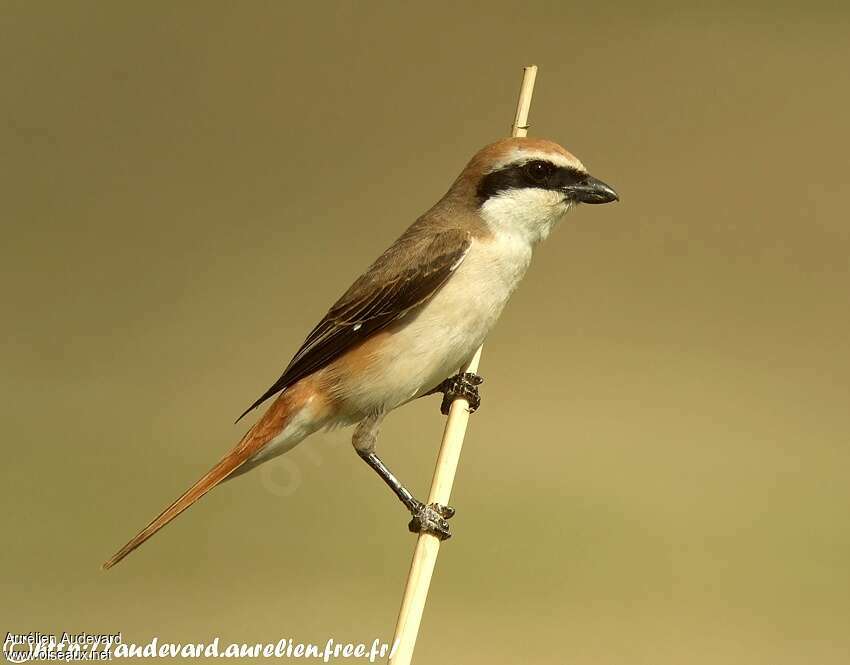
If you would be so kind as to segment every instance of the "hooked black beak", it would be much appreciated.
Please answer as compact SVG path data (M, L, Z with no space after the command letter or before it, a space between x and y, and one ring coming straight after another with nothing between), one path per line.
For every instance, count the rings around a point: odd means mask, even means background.
M619 200L619 196L613 188L600 180L588 175L582 181L566 186L564 189L570 199L574 200L581 203L594 204L600 204L607 203Z

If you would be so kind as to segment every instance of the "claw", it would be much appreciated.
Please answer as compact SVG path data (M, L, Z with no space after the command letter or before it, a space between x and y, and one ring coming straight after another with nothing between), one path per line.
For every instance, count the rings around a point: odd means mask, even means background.
M448 521L455 513L455 509L450 506L434 503L426 505L420 503L412 512L413 517L408 526L409 530L414 533L430 533L441 540L445 540L451 537Z
M444 395L441 407L441 414L448 415L451 405L455 399L461 397L467 400L469 413L473 413L479 408L481 401L478 388L483 382L483 378L476 374L467 372L458 374L445 380L440 388Z

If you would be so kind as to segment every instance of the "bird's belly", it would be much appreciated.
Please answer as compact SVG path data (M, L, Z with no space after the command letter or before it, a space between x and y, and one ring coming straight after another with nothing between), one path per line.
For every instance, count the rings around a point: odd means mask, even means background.
M463 263L442 288L425 304L393 324L371 358L345 392L349 408L360 413L392 409L434 388L446 378L454 374L468 361L497 321L508 299L527 269L531 251L526 245L504 247L480 243L473 246Z

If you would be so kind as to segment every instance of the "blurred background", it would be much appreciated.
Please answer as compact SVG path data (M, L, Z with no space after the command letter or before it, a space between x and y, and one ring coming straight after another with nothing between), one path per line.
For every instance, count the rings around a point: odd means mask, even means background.
M850 657L850 446L848 82L850 10L843 3L720 3L709 9L670 4L440 3L21 2L0 3L0 198L3 331L0 352L4 464L0 473L4 518L2 632L121 631L125 641L305 641L390 639L414 543L399 504L350 449L348 430L317 435L287 456L217 489L110 573L100 563L206 470L245 430L233 419L275 379L326 308L403 229L440 197L474 151L509 132L523 64L539 65L530 134L560 141L621 194L622 203L574 211L539 251L529 274L484 349L484 405L472 420L453 497L455 538L442 550L417 649L418 663L846 663ZM426 494L443 424L433 397L394 413L384 427L380 449L387 462L418 495Z

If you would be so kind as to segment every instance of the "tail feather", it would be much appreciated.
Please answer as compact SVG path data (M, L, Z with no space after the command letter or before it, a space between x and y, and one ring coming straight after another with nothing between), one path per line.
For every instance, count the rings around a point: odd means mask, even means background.
M258 422L246 434L237 446L229 452L214 466L182 495L164 510L125 545L101 566L106 571L120 561L217 485L228 477L260 450L283 429L288 419L289 411L286 399L281 395Z

